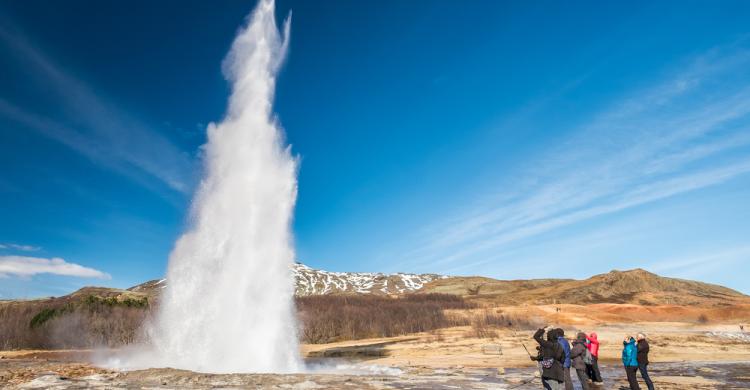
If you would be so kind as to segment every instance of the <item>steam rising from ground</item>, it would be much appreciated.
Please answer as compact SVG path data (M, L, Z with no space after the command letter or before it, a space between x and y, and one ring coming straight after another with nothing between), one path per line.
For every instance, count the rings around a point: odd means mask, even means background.
M204 146L205 174L194 200L190 228L177 242L169 260L168 285L163 295L158 315L148 330L153 349L127 359L124 366L151 367L166 366L204 372L292 372L300 369L296 321L293 310L293 277L290 270L294 259L290 226L296 195L297 162L285 145L282 132L273 118L272 105L276 74L285 57L289 35L289 18L285 22L282 37L274 20L274 0L261 0L249 18L248 25L239 32L223 65L225 73L232 85L227 114L221 123L208 125L208 143Z

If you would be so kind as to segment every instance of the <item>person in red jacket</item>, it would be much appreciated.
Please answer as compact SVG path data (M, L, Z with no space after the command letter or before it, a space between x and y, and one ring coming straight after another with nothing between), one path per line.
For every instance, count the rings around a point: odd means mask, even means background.
M587 374L594 384L602 384L602 378L599 369L598 365L598 361L599 343L597 334L593 331L590 335L586 336L588 349L591 355L591 363L586 365Z

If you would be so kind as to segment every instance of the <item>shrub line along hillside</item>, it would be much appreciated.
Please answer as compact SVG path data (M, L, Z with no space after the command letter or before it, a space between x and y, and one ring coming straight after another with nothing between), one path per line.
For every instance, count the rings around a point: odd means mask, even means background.
M498 309L493 312L487 308L499 304L503 305L567 303L578 304L636 304L642 307L667 304L672 308L699 307L717 315L736 307L750 307L750 298L731 289L704 283L663 277L641 270L615 271L583 280L568 280L552 279L505 281L474 277L438 277L420 288L418 293L408 293L395 296L367 294L344 294L300 296L296 298L301 340L309 344L375 337L386 337L431 331L447 327L471 325L476 337L492 337L495 328L511 326L517 329L529 328L537 325L534 320L504 313ZM166 284L165 280L146 282L128 290L88 287L63 297L22 301L0 301L0 349L36 348L40 349L67 348L114 347L142 340L139 328L158 304L159 295ZM707 315L695 316L703 323L711 320Z
M465 317L447 315L445 310L463 310L476 308L476 304L466 302L463 298L453 295L431 293L433 294L411 294L396 298L368 295L327 295L300 297L296 299L300 322L302 341L309 343L325 343L344 340L381 337L388 337L428 331L453 326L469 325Z
M0 350L29 348L36 349L60 349L97 347L101 346L114 347L132 343L138 339L138 329L149 313L150 303L148 297L129 294L124 294L117 296L105 296L90 294L83 294L79 292L65 297L22 301L0 302Z
M63 349L67 348L116 347L132 343L143 339L139 329L155 307L145 295L129 293L118 296L103 296L76 293L65 297L26 301L0 302L0 349ZM458 296L445 294L410 294L399 297L364 295L331 295L296 297L296 303L300 325L300 337L302 342L317 343L374 337L388 337L428 331L446 327L471 324L465 316L447 315L446 311L472 309L478 307Z

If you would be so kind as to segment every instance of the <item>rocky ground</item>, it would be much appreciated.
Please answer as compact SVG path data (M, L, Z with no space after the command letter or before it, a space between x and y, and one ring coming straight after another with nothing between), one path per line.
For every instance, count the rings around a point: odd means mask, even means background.
M490 338L475 338L470 327L456 327L435 332L399 337L302 346L302 354L307 357L307 373L288 375L262 374L206 374L166 368L135 371L118 371L98 367L88 362L94 360L92 351L0 351L0 388L21 389L37 388L62 389L96 388L119 389L182 389L237 388L314 389L541 389L538 371L526 354L522 344L533 349L530 331L500 329ZM618 359L623 335L636 329L650 334L652 349L650 371L658 389L733 389L750 388L750 335L734 330L731 325L699 325L684 323L635 323L631 324L595 325L602 344L600 359L605 382L601 389L625 388L624 373ZM585 324L584 328L592 329L595 324ZM571 334L577 329L567 328Z
M3 359L0 363L0 387L11 389L73 389L96 388L119 389L199 389L222 388L317 389L541 389L537 370L532 367L500 369L454 367L449 369L433 369L421 367L406 368L402 370L387 369L380 373L363 374L367 369L366 362L337 368L333 365L322 372L319 365L310 373L285 375L269 374L205 374L167 368L122 372L97 368L87 364L33 359ZM655 363L652 367L652 376L658 389L742 389L750 387L750 362L708 363L704 362L676 363ZM617 389L626 387L621 367L606 365L601 368L606 381L601 389Z
M531 338L533 332L525 330L494 329L491 337L474 337L472 327L456 327L427 333L400 337L350 341L328 344L303 345L303 355L310 357L347 358L366 358L372 364L383 366L446 368L458 366L478 368L517 368L532 365L523 345L533 352L536 344ZM625 323L601 325L603 324L584 323L574 326L563 326L569 339L580 329L588 333L594 331L598 333L601 344L600 361L613 365L619 362L622 348L622 340L626 334L646 333L650 340L651 349L650 358L653 362L699 361L720 362L750 361L750 333L739 332L737 325L719 325L715 324L701 325L679 322Z

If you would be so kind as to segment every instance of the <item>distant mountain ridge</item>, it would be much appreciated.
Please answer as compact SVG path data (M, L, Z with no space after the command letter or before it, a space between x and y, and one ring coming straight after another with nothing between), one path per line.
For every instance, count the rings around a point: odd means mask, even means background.
M582 280L562 279L498 280L485 277L464 277L433 274L331 272L312 268L296 262L292 270L295 277L295 296L346 294L399 295L409 293L444 293L503 304L592 304L603 303L644 305L648 306L661 305L729 306L735 303L750 303L750 297L726 287L700 282L660 276L642 269L623 271L614 270ZM132 292L143 293L156 298L168 282L164 279L147 282L127 289Z
M295 279L295 296L302 296L336 294L354 294L395 295L416 292L423 288L426 284L439 279L448 277L435 274L419 274L399 273L389 274L379 273L335 272L315 269L300 263L295 263L292 268ZM159 279L146 282L128 289L130 291L155 295L166 286L166 279Z
M423 288L425 284L429 283L435 280L448 277L435 274L418 274L398 273L392 274L372 273L334 272L314 269L300 263L295 263L293 270L296 282L296 289L295 294L299 296L320 295L340 293L354 293L384 295L391 295L415 292Z
M658 305L693 305L726 306L738 302L748 303L749 297L737 291L721 286L695 281L660 276L642 269L634 269L626 271L615 270L605 274L595 275L585 280L559 279L502 280L479 277L459 277L437 280L425 286L422 292L433 292L466 295L507 304L553 304L557 303L580 304L612 303L619 304Z

